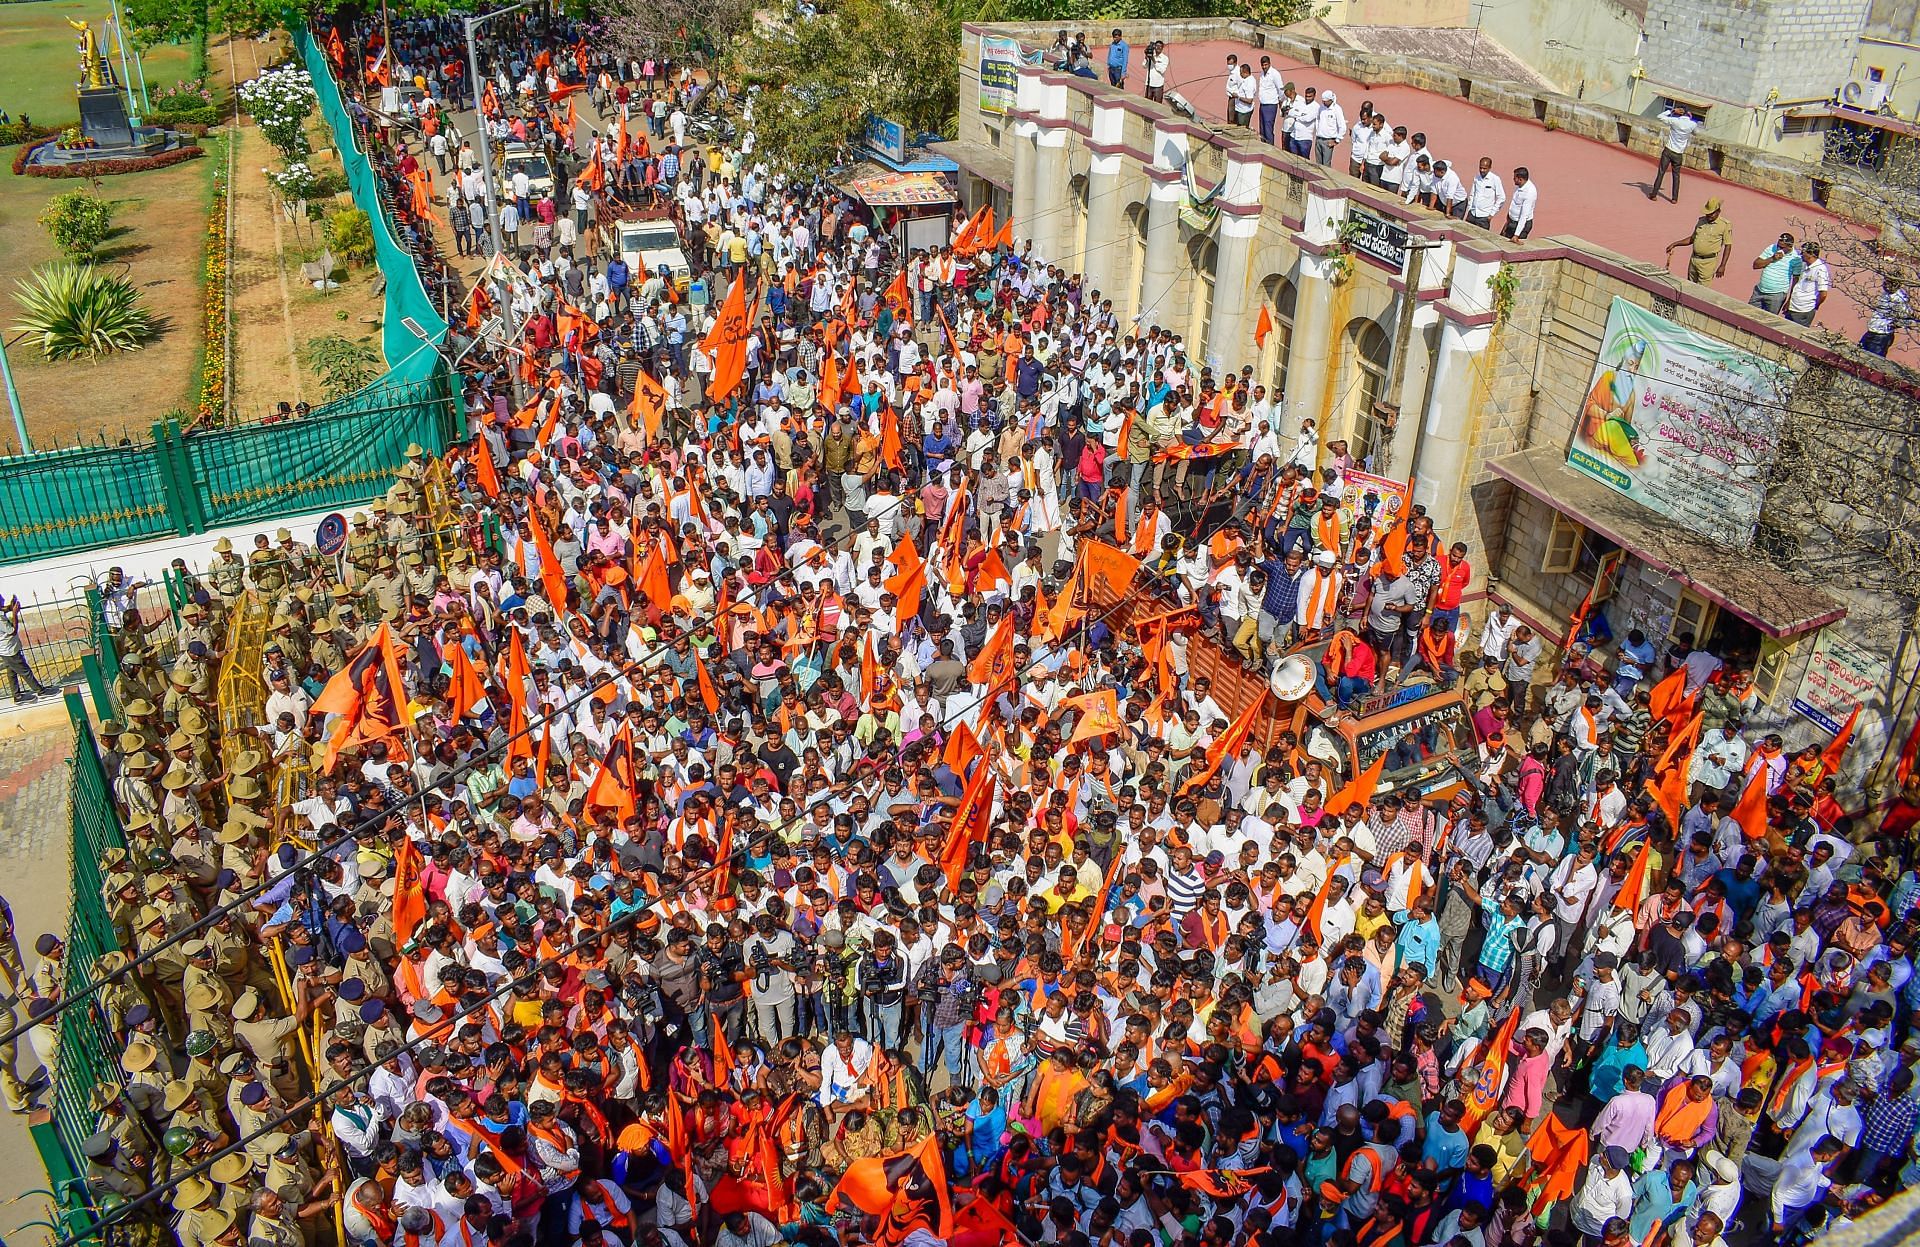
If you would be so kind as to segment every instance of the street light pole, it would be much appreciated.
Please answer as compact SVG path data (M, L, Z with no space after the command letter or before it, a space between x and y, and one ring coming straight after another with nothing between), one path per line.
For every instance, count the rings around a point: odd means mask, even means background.
M482 85L477 56L476 31L485 22L525 7L529 0L522 0L515 4L465 19L464 25L476 127L488 215L489 233L494 256L504 258L504 243L500 222L491 152L482 100ZM509 344L517 342L520 336L510 291L502 301L502 323L507 332ZM509 365L510 380L517 406L525 400L520 372Z
M21 454L25 455L33 453L21 404L7 358L5 338L0 338L0 383L3 383Z

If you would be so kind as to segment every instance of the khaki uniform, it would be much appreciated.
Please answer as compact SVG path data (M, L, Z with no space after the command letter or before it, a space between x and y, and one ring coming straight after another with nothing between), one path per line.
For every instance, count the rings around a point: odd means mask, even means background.
M406 610L406 600L411 591L408 583L393 567L382 567L367 583L367 589L370 615L388 622L397 622L403 618Z
M277 594L286 590L288 582L288 570L284 556L277 548L255 549L249 559L249 571L255 587L265 594Z
M345 551L347 577L349 586L357 590L363 587L366 580L373 574L382 555L389 552L389 546L371 526L357 524L350 531Z
M262 1018L248 1022L236 1022L234 1028L236 1036L255 1057L261 1072L290 1100L298 1095L298 1072L294 1061L299 1024L292 1016L277 1018Z
M229 551L218 556L209 572L209 578L216 593L223 603L230 606L242 595L246 586L246 565L244 561Z
M1711 221L1701 218L1693 231L1688 268L1688 279L1694 282L1708 284L1714 280L1722 253L1730 247L1732 233L1730 225L1722 217Z

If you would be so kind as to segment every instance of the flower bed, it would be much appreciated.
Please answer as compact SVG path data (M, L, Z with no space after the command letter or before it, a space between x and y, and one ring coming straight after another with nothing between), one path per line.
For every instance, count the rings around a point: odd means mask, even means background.
M221 422L225 418L229 379L227 371L227 340L228 334L226 281L229 245L227 222L227 186L216 182L206 233L203 277L204 345L196 423L202 426Z
M169 150L141 157L108 158L61 165L28 165L34 152L56 140L50 137L22 146L12 162L12 172L17 175L53 178L85 178L146 171L166 167L205 155L204 150L196 145L183 145Z

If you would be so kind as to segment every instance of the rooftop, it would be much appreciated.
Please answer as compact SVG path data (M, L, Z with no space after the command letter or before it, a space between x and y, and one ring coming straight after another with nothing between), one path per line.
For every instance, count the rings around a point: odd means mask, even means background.
M1476 27L1422 27L1349 25L1328 27L1330 33L1345 44L1365 52L1414 58L1459 67L1468 74L1501 79L1537 89L1558 90L1556 84L1531 69L1528 65Z

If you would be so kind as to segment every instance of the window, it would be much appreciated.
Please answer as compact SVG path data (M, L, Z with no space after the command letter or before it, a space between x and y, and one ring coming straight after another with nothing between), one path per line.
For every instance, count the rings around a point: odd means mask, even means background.
M1718 617L1718 607L1707 599L1690 591L1683 590L1675 607L1668 639L1678 638L1682 633L1692 633L1696 644L1704 644L1711 634Z
M1765 636L1761 642L1759 655L1754 667L1753 682L1756 692L1763 702L1771 703L1798 651L1800 638L1780 639Z
M1281 407L1286 392L1291 341L1298 290L1291 281L1280 277L1267 292L1267 303L1274 325L1262 350L1263 362L1259 372L1269 378L1269 396L1277 408Z
M1540 568L1541 574L1569 574L1577 568L1586 531L1582 525L1555 510Z
M1354 398L1348 438L1350 454L1354 460L1371 470L1373 458L1383 444L1382 430L1375 414L1375 406L1385 398L1390 344L1386 333L1375 321L1356 321L1349 329L1355 367L1351 390Z

